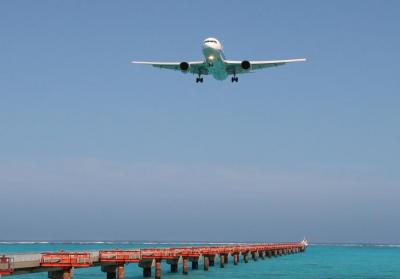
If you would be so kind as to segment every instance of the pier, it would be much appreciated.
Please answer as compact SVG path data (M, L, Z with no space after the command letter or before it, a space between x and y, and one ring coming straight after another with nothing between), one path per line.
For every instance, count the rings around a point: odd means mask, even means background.
M303 241L298 243L285 243L273 244L269 243L261 244L246 244L211 246L181 247L161 248L154 248L123 250L117 249L82 252L70 251L48 252L38 253L9 254L0 256L0 277L41 272L47 272L48 278L53 279L69 279L73 278L74 270L78 268L100 267L101 272L104 272L106 279L124 279L125 273L125 265L131 263L137 263L141 269L142 267L143 277L151 277L153 272L156 279L161 279L161 262L164 261L170 265L170 272L174 273L179 272L179 265L181 265L181 272L186 276L189 272L189 264L192 270L199 270L199 263L203 264L203 269L206 273L210 267L215 267L215 259L219 259L219 267L223 268L230 263L230 256L233 260L233 265L237 265L241 262L247 264L250 258L253 261L264 260L279 256L293 254L306 251L307 246L307 242Z

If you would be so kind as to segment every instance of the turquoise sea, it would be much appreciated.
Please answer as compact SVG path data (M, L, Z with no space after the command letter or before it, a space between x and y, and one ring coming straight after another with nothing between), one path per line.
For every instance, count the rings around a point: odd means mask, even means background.
M201 266L195 271L190 270L188 276L181 275L181 266L179 266L179 273L169 273L169 265L163 263L162 278L192 278L196 279L215 278L278 278L282 279L305 278L309 279L316 278L400 278L400 245L375 245L341 244L331 245L313 244L308 247L307 252L268 259L255 262L250 260L248 264L244 264L241 259L239 266L234 266L231 259L224 269L219 268L218 263L207 272L203 271ZM184 246L194 246L199 244L193 243L184 244L158 243L114 242L87 242L65 243L50 243L44 242L40 243L30 242L24 243L0 242L0 254L6 253L56 251L61 249L86 251L91 250L119 248L138 248ZM99 267L77 269L73 278L106 278L105 274L101 272ZM129 264L126 269L125 278L142 278L142 269L135 264ZM20 279L31 278L36 279L47 278L47 273L36 273L38 274L21 275L13 277Z

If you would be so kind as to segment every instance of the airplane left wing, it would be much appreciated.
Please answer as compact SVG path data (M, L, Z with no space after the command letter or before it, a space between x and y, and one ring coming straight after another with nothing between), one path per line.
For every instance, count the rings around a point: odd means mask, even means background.
M303 58L300 59L292 59L282 60L260 61L236 61L226 60L224 61L226 65L226 69L229 74L238 74L251 72L251 70L257 70L271 67L278 66L293 62L302 62L307 60Z
M150 65L157 68L175 70L185 73L189 72L195 74L207 75L209 73L208 72L205 61L182 62L157 62L137 61L133 61L130 63L137 64L141 64Z

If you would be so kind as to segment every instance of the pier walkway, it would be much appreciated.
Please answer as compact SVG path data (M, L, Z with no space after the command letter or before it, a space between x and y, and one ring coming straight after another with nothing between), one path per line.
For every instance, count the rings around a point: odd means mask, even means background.
M216 258L219 258L218 262L221 269L233 258L233 264L238 265L242 256L242 263L248 263L250 258L254 261L279 256L304 252L307 247L307 241L297 243L261 244L245 244L213 246L179 247L121 250L117 249L113 250L105 250L82 252L63 251L26 254L9 254L0 256L0 277L40 272L47 272L50 279L72 279L75 268L85 268L99 266L105 274L107 279L123 279L125 272L125 264L132 263L137 263L143 270L143 277L152 277L152 269L154 269L154 274L156 279L161 278L161 261L166 261L170 266L170 272L178 272L178 264L182 265L182 274L188 274L189 270L189 263L191 263L191 269L195 270L199 268L199 261L203 264L204 271L208 271L209 267L214 266Z

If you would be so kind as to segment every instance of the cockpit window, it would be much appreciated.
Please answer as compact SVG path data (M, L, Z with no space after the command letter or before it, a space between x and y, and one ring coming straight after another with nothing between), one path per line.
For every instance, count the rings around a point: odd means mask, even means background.
M206 40L205 43L218 43L214 40Z

